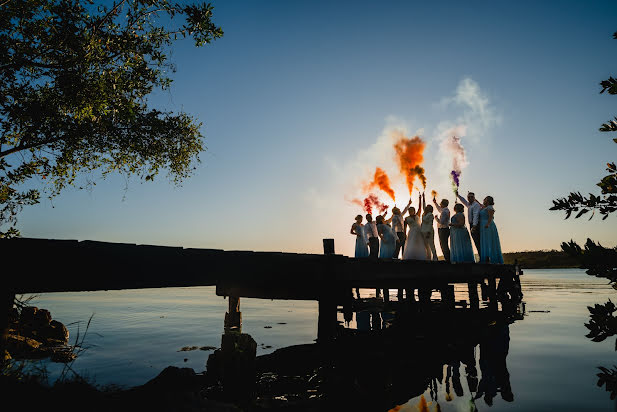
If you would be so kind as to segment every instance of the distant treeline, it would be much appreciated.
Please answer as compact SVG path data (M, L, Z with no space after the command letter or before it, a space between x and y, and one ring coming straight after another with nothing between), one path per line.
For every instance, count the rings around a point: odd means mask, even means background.
M503 253L504 263L509 264L514 264L516 259L522 268L576 268L580 267L580 263L575 259L566 254L565 252L556 250L541 250L537 251L527 251L507 253Z

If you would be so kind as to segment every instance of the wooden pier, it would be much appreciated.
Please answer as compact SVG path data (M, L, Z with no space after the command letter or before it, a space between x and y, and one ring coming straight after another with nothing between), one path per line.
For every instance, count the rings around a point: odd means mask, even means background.
M8 312L15 294L54 292L197 286L216 286L217 295L230 297L227 326L241 322L239 299L243 297L275 299L319 300L319 339L330 337L338 306L347 303L354 288L401 289L423 291L440 290L444 301L454 303L453 284L468 284L470 308L478 308L478 285L482 285L491 306L496 310L498 302L498 282L502 292L512 295L520 294L520 270L516 265L469 264L450 264L445 262L362 259L351 258L335 254L333 241L324 239L324 255L271 252L230 251L87 241L19 238L0 241L5 269L2 274L4 308L0 317L0 328L4 329Z

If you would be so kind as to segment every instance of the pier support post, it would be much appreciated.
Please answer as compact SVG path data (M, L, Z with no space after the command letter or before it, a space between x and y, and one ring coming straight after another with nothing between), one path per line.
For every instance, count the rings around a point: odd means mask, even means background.
M334 339L336 333L337 317L337 305L332 297L321 297L318 302L318 334L317 339L318 343L325 343Z
M488 284L487 287L487 293L489 301L489 308L497 310L497 298L496 283L496 279L493 277L487 279Z
M242 315L240 311L240 298L235 296L229 296L229 302L228 311L225 315L224 328L227 330L234 328L236 328L241 332L242 319Z
M475 310L479 309L479 305L478 284L475 282L468 282L468 288L469 300L471 309Z
M419 302L422 304L429 304L432 293L432 289L429 287L421 287L419 288L418 289L418 294Z
M335 250L334 239L323 239L323 243L324 255L331 255L335 254Z
M0 362L3 362L5 354L4 352L7 346L7 340L9 325L9 321L10 313L13 308L15 297L15 293L8 288L0 293L0 334L1 332L0 341Z
M448 309L454 309L455 307L455 296L454 285L444 285L440 290L441 294L441 298L443 306Z

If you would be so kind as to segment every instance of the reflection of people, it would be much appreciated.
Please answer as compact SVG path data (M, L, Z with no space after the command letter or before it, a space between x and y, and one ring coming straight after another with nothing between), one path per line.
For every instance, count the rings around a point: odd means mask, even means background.
M450 212L448 206L450 202L446 199L442 199L439 205L434 197L433 202L437 210L440 214L440 216L435 218L437 222L438 230L438 234L440 245L444 258L448 262L450 262L450 252L448 242L450 234L450 230L449 226L450 220Z
M366 238L367 236L370 253L370 257L377 258L379 253L379 239L376 224L373 220L372 216L370 213L366 215L367 224L365 226Z
M475 261L470 237L467 229L465 226L464 208L462 204L458 203L454 205L454 210L456 213L452 217L450 225L451 232L450 239L451 260L453 263L462 262L469 262L473 263Z
M479 214L480 218L480 262L498 263L503 264L503 259L498 232L494 220L494 201L491 196L487 196L483 202L483 208L481 209Z
M435 246L434 235L434 222L433 207L430 205L425 205L425 200L423 196L424 213L422 217L421 227L421 231L423 239L425 249L426 259L436 261L438 260L437 254Z
M392 229L389 225L385 223L383 216L380 215L376 217L377 223L377 228L378 234L381 239L381 244L379 254L379 258L392 258L396 249L396 236Z
M509 325L504 325L494 327L489 336L480 343L480 358L479 363L482 377L478 386L478 391L475 397L476 400L483 396L485 401L490 407L493 403L493 399L499 391L501 396L505 401L512 402L514 398L510 382L510 376L507 368L506 359L509 349Z
M457 190L456 195L457 197L466 208L467 206L468 214L468 222L472 239L473 239L478 255L480 254L480 236L479 217L479 213L482 207L482 205L477 201L473 192L469 192L466 199L459 195Z
M474 348L470 347L468 351L467 349L462 355L462 361L465 366L465 372L467 385L471 393L477 392L478 381L476 365L476 361L474 352Z
M367 245L366 236L364 230L364 225L362 225L362 215L357 215L355 219L356 221L352 226L350 232L352 235L356 235L355 252L355 258L369 257L369 253Z
M419 197L419 203L417 213L414 207L409 207L409 216L405 218L405 226L409 228L407 239L403 252L403 259L408 260L412 259L419 260L426 260L426 255L421 230L419 217L422 209L421 203Z

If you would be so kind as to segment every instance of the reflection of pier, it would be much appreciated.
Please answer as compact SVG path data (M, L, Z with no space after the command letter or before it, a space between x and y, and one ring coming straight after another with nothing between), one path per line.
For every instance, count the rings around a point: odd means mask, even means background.
M231 326L241 322L239 297L277 299L319 300L319 339L330 339L335 333L337 307L350 305L353 288L375 288L405 290L400 298L414 304L417 295L419 305L428 300L432 290L440 291L442 307L455 308L454 285L467 285L469 309L478 309L480 297L487 301L491 310L498 310L498 302L520 298L519 268L513 265L467 264L450 264L443 262L355 259L335 254L332 240L324 240L324 255L271 252L229 251L85 241L18 238L0 242L4 256L11 256L3 278L4 302L11 304L14 294L71 291L79 291L216 285L217 295L230 297L227 324ZM7 309L1 311L0 327L5 326Z

